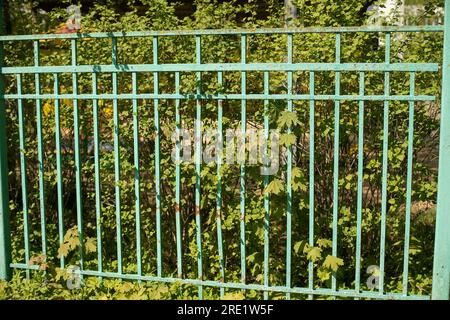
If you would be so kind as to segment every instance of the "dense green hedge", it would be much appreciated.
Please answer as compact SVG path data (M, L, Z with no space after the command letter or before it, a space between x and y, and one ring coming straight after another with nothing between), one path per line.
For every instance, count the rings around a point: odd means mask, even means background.
M333 199L333 165L334 103L330 101L315 103L315 247L308 246L309 192L309 101L295 102L294 134L293 227L292 285L307 286L307 266L311 260L315 267L315 286L328 286L331 272L337 269L338 287L353 288L355 271L358 102L341 102L339 181L338 257L332 257L330 248ZM195 288L147 284L145 290L136 284L105 282L101 288L90 278L83 289L72 292L61 289L58 253L59 245L57 216L54 101L43 101L43 124L46 216L48 244L46 267L55 271L47 274L49 286L40 286L42 275L33 271L35 281L27 282L18 273L11 283L0 285L0 298L44 297L61 298L170 298L195 296ZM279 27L283 25L283 7L276 1L267 1L267 19L257 19L255 4L198 0L194 15L182 20L176 17L173 6L162 0L141 0L149 8L144 14L133 11L119 16L106 5L94 5L82 19L82 32L104 31L263 27ZM409 285L411 293L430 294L436 188L439 99L435 104L417 103L415 107L413 206ZM263 283L264 193L270 192L270 284L285 285L286 223L286 167L271 179L271 188L264 190L259 168L249 166L246 178L246 215L247 283ZM401 292L404 230L408 121L408 103L392 102L390 108L388 203L386 261L386 290ZM362 243L362 277L365 290L365 268L379 263L383 103L367 102L365 106L364 189ZM153 101L144 99L139 105L140 129L142 251L143 273L156 274L156 260ZM175 126L174 101L160 101L161 139L161 204L163 247L163 275L176 276L175 211L175 166L171 160L172 142L170 138ZM119 101L120 115L123 256L124 273L136 273L132 101ZM94 176L94 156L89 147L93 134L93 101L81 101L80 107L84 233L92 249L87 252L85 268L97 270ZM239 282L240 278L239 224L240 208L237 165L223 165L223 226L226 280ZM14 261L24 262L23 218L20 174L17 103L9 101L7 105L11 211ZM216 230L216 199L217 185L216 166L202 165L202 241L205 279L220 280ZM36 262L41 252L35 101L25 100L27 175L31 250ZM307 26L340 26L363 25L366 18L361 1L353 0L334 2L319 0L299 1L301 20L292 23ZM113 152L105 151L101 155L103 271L117 270ZM197 277L195 233L195 173L193 164L182 164L182 197L183 277ZM64 195L64 223L66 231L76 225L75 185L73 147L73 102L63 100L61 106ZM396 34L393 38L392 61L441 62L442 35L438 34ZM384 42L377 33L342 34L342 62L384 62ZM294 61L334 62L334 35L294 35ZM286 54L286 35L266 36L248 36L248 62L283 62ZM239 36L206 36L202 38L203 62L239 62ZM195 38L181 37L160 38L159 63L194 62ZM152 55L151 39L129 38L118 40L120 63L150 63ZM111 44L106 40L80 40L78 46L79 64L111 63ZM63 40L40 42L42 65L70 64L70 42ZM32 42L5 43L6 65L33 65ZM111 101L99 101L101 140L112 144L113 121ZM416 94L439 95L440 74L417 74ZM224 106L224 128L240 128L240 101L225 101ZM316 94L334 93L334 72L316 72ZM247 107L247 124L263 125L263 101L249 101ZM409 94L409 74L391 73L391 94ZM204 129L217 127L217 102L205 101L202 113ZM366 94L383 94L383 73L368 72L366 76ZM281 101L270 105L270 125L285 130L283 119L286 103ZM357 94L359 86L357 72L342 73L342 94ZM180 105L184 128L194 128L195 101L185 101ZM224 74L225 88L219 88L228 93L240 93L240 72ZM271 73L270 93L286 93L286 74ZM262 92L263 76L261 72L248 72L247 92ZM299 72L294 75L295 93L309 93L309 73ZM213 93L219 90L215 73L203 73L203 91ZM174 92L174 74L164 73L160 75L160 92ZM195 92L195 73L182 73L182 92ZM151 74L139 75L139 92L153 92L153 78ZM79 75L79 93L91 93L91 75ZM112 92L111 75L103 74L99 77L99 92ZM119 74L119 92L131 92L131 75ZM50 31L65 19L62 9L50 12ZM53 92L53 75L42 75L42 92ZM77 265L76 245L63 252L67 263ZM61 75L61 92L72 92L70 73ZM23 93L34 92L34 78L24 77ZM16 92L15 79L7 77L7 92ZM21 29L30 32L45 32L24 24ZM218 289L207 289L207 296L218 296ZM247 297L262 297L258 293L248 292Z

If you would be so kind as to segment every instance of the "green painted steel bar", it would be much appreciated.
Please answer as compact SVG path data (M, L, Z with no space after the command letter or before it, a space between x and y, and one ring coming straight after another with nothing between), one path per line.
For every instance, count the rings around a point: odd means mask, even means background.
M405 228L404 249L403 272L403 289L402 291L404 295L408 295L408 287L409 265L409 257L411 229L411 218L412 196L412 189L413 167L414 131L414 109L415 105L414 102L409 102L409 113L408 136L408 148L407 173L406 196L405 219ZM415 73L410 73L410 95L414 95L415 91Z
M286 278L286 287L291 288L291 267L292 245L292 144L287 149L287 171L286 173L287 177L286 181L287 185L286 187L287 191L286 208ZM287 59L288 63L293 63L293 35L288 33L287 38ZM292 95L293 79L293 74L290 70L287 74L287 93ZM287 112L293 112L293 102L290 98L287 102ZM290 126L287 130L287 134L292 134L292 129ZM286 293L286 299L290 299L290 293Z
M122 240L121 217L121 184L120 177L121 173L120 158L120 121L118 101L117 99L113 98L112 102L113 106L113 116L114 128L113 132L114 148L114 160L115 190L115 200L116 222L117 259L117 267L119 273L123 273L122 258ZM112 37L112 64L118 64L117 57L118 54L117 49L117 39ZM112 92L114 96L118 94L118 73L112 73Z
M246 247L245 224L245 207L246 195L245 197L246 189L246 175L245 164L246 154L246 150L244 147L243 154L243 159L241 159L240 170L240 242L241 264L241 282L244 283L246 282ZM247 106L245 97L247 89L247 76L245 71L241 73L241 92L244 96L241 102L241 132L243 141L245 146L246 136L246 131L247 119L246 121ZM247 36L242 34L241 39L241 63L246 65L247 57Z
M136 239L136 248L137 270L137 274L140 275L142 274L142 265L141 242L141 214L140 207L141 209L140 186L140 174L139 151L139 110L137 98L132 100L133 110L133 137L134 145L133 149L134 157L134 178L135 200L135 217ZM136 73L132 73L132 86L133 94L137 95L138 81L138 76Z
M180 106L180 99L175 99L175 110L176 134L177 138L176 143L176 176L175 199L176 236L177 248L177 276L182 279L182 246L181 223L181 175L180 160L181 144L180 137L181 129ZM175 76L175 90L178 95L180 91L180 73L176 71Z
M20 95L14 94L5 94L5 99L54 99L58 98L63 99L91 100L96 99L120 99L124 100L137 99L165 99L202 100L240 100L244 99L249 100L282 100L311 101L309 100L318 101L334 100L347 101L420 101L431 102L436 100L435 96L421 95L414 96L406 95L394 95L390 96L378 95L369 95L365 96L357 95L322 95L300 94L249 94L245 95L241 94L198 94L194 93L186 94L179 93L171 94L166 93L156 94L148 93L150 94L119 94L115 95L111 94L79 94L75 96L72 94L60 94L58 97L53 94L24 94Z
M311 99L309 102L309 111L310 115L309 120L309 129L310 133L309 146L309 211L309 236L308 243L310 247L314 247L314 240L315 218L315 209L314 205L315 201L315 143L315 102ZM314 289L314 265L312 261L309 261L308 268L308 285L309 289ZM309 78L309 92L312 97L315 93L315 73L310 71ZM314 297L310 294L309 299L311 299Z
M333 176L333 210L332 233L332 256L337 257L338 226L339 202L339 158L340 116L340 101L335 101L335 105L334 134L334 153ZM341 34L337 32L336 37L336 47L335 51L336 55L336 63L340 63L341 57ZM341 76L340 72L336 72L335 77L335 91L336 95L340 95L340 88ZM333 272L332 277L332 290L336 290L337 283L336 274L337 273Z
M134 274L122 274L110 272L102 272L87 270L81 270L74 273L77 274L92 276L100 276L112 278L132 280L152 281L168 283L179 283L200 286L220 287L232 289L240 289L275 292L285 293L287 292L299 294L306 294L322 296L329 296L355 298L357 297L371 299L396 300L430 300L430 297L426 295L413 295L405 297L403 294L393 293L380 294L372 291L363 291L358 293L353 290L348 290L342 289L334 291L333 290L324 288L311 290L308 288L299 287L287 288L284 286L273 286L265 287L264 285L252 284L246 284L229 282L223 283L219 281L213 281L193 279L180 279L176 277L141 276ZM22 269L39 270L39 266L31 266L24 264L10 264L11 268Z
M195 170L196 174L195 193L195 205L196 227L197 262L198 276L198 280L203 280L203 267L202 258L203 254L202 249L201 224L201 171L202 145L201 132L202 128L201 121L201 111L202 105L200 100L196 100L196 114L195 137ZM197 35L195 39L196 47L196 61L199 65L201 62L201 37ZM196 75L197 86L197 94L201 94L201 74L199 71ZM203 287L199 285L198 292L199 299L203 299Z
M106 65L85 65L71 66L71 71L78 73L103 73L122 72L126 73L137 72L201 72L234 71L238 72L251 71L275 71L279 72L286 71L320 71L343 72L347 71L386 72L437 72L440 66L436 63L394 63L390 64L382 63L295 63L291 64L285 63L226 63L204 64L193 63L195 64L128 64ZM25 74L58 73L67 73L68 66L19 66L14 67L6 67L2 68L2 74L14 74L21 73Z
M4 53L3 42L0 42L0 193L1 197L0 202L0 280L9 280L11 276L11 271L10 264L12 259L11 250L11 236L10 221L9 204L8 181L8 170L7 147L6 122L6 106L4 98L4 92L5 88L4 83L3 69L4 63ZM3 5L3 0L0 0L0 35L4 34L5 32Z
M445 24L444 47L442 91L440 136L438 186L436 226L434 257L432 295L433 299L448 300L450 289L450 231L450 167L448 164L450 160L450 62L450 0L445 0Z
M265 214L264 219L264 280L264 286L267 287L269 286L269 267L270 238L270 196L268 193L264 193L264 210ZM269 121L269 100L265 98L264 103L264 140L267 146L269 139L270 132ZM270 83L269 72L265 71L264 74L264 93L269 96ZM264 191L268 187L270 179L269 175L267 173L264 177ZM263 295L265 300L269 299L268 291L264 291ZM271 164L264 163L265 168L269 168ZM267 156L268 150L264 150Z
M86 33L64 34L46 34L16 35L0 36L0 41L17 41L36 40L59 39L72 39L95 38L107 38L116 37L114 38L129 37L180 36L223 35L262 34L286 34L291 33L295 34L320 33L374 33L397 32L443 32L445 28L441 25L428 25L426 26L373 26L351 27L317 27L295 28L269 28L247 29L214 29L192 30L170 30L156 31L106 32Z
M364 101L360 100L359 105L358 128L358 169L357 192L357 211L356 220L357 218L356 227L356 248L355 271L355 291L359 292L361 289L361 253L362 231L362 221L363 199L363 192L364 166L364 122L365 106ZM359 75L359 94L364 96L365 90L365 75L362 71Z
M160 200L161 202L160 181L160 131L159 108L159 102L158 98L159 90L159 76L157 72L153 72L154 84L154 93L156 96L154 100L154 119L155 141L155 182L156 204L156 223L157 257L157 276L162 276L162 250L161 227L161 207ZM152 40L153 50L153 64L158 66L158 38L154 37Z
M384 290L385 260L386 224L387 210L387 196L388 168L388 157L389 135L389 101L385 101L383 111L383 148L382 171L382 178L381 215L380 238L380 263L379 290L381 294ZM385 53L385 59L386 63L389 63L391 59L391 51L390 47L391 43L391 34L386 32L385 44L386 42ZM390 90L390 73L385 71L384 80L384 94L389 96Z
M38 158L39 180L39 202L41 218L41 231L42 253L45 257L47 254L47 248L46 225L46 218L45 195L44 168L44 152L43 147L42 124L42 102L40 99L36 99L36 114L37 130ZM34 52L34 62L35 66L39 66L40 54L39 41L33 42ZM38 96L40 93L40 78L39 74L35 74L35 91Z
M94 147L95 187L96 218L97 257L98 271L102 272L103 268L102 245L102 229L101 214L102 216L101 207L101 191L100 168L100 127L99 129L98 99L93 99L93 120ZM98 88L98 81L97 74L93 72L92 77L92 93L96 95Z
M78 100L74 98L73 103L74 115L74 138L75 160L75 167L76 189L76 204L77 224L78 236L81 244L83 242L83 228L82 205L81 173L82 167L81 167L79 134L80 130L79 119L79 109ZM74 68L77 64L77 44L76 40L71 40L71 62ZM78 76L76 72L72 72L72 80L73 94L75 97L78 93ZM84 265L84 246L79 246L80 257L80 268L83 269Z
M60 100L55 98L55 123L56 157L57 179L57 189L58 223L59 245L61 246L64 241L64 212L63 189L63 175L62 170L61 147L61 140L60 107ZM59 78L58 74L54 74L54 91L55 95L59 95ZM64 255L60 255L60 268L64 268L65 261L64 260Z
M217 159L217 185L216 208L216 219L217 231L218 253L219 257L220 279L221 282L225 282L225 271L223 247L222 226L222 172L223 152L223 148L222 146L220 152L218 150ZM220 146L224 145L223 144L223 100L218 100L218 134L217 138ZM219 71L218 76L218 84L220 88L223 88L223 73ZM225 293L224 288L220 288L220 298L222 299Z
M29 228L29 217L27 177L26 164L26 139L25 132L24 113L23 100L19 98L18 103L18 109L19 131L20 160L21 180L22 199L23 215L24 244L25 263L28 263L30 258L30 251ZM19 73L17 76L16 74L17 91L18 95L22 94L22 77ZM29 269L26 273L27 280L30 276Z

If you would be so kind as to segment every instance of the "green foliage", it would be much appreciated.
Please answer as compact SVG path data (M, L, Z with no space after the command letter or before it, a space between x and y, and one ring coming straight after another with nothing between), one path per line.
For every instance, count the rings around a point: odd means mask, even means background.
M331 271L336 272L340 266L344 266L343 259L328 255L323 263L323 267L328 269Z
M14 261L24 261L24 227L19 154L23 151L26 157L31 260L27 262L47 271L47 278L39 271L33 272L32 280L23 279L23 273L16 273L12 281L0 284L0 298L8 299L46 297L52 299L160 299L197 297L193 286L130 282L87 277L80 290L64 290L64 282L71 275L57 267L62 256L72 265L78 265L80 251L85 253L84 270L98 270L97 244L102 243L103 270L117 270L114 152L108 150L113 142L113 109L111 100L99 100L101 213L99 222L96 217L95 168L93 149L93 102L80 99L80 130L83 227L84 238L81 246L77 224L75 166L74 158L73 101L60 99L64 222L65 236L59 243L55 141L55 106L53 101L43 101L43 129L47 256L42 256L40 218L35 101L24 99L25 149L20 151L17 104L10 100L7 105L11 211ZM314 288L326 286L333 275L340 289L354 288L355 275L359 113L358 102L341 101L338 192L338 239L336 256L332 255L333 174L334 146L334 102L314 101L315 132L309 131L310 101L292 102L295 112L287 111L286 101L272 102L269 108L270 128L279 129L281 143L292 150L292 281L293 286L303 287L308 280L308 264L314 265ZM96 3L82 18L82 32L146 30L279 27L284 25L282 2L266 1L267 9L261 19L256 2L195 0L196 11L192 16L181 19L175 15L175 7L162 0L145 0L140 11L137 7L124 14L116 12L113 7ZM412 233L409 282L411 293L430 294L436 189L436 165L433 160L437 155L439 120L439 99L435 104L415 103ZM247 263L247 283L263 284L264 264L263 248L265 226L264 198L270 198L270 285L285 285L287 188L286 155L283 151L278 174L271 177L267 188L257 166L246 166L245 208ZM401 291L405 223L408 103L392 101L390 105L386 269L386 290ZM362 249L362 280L365 268L379 263L383 126L383 104L368 100L364 106ZM138 100L141 214L141 246L143 274L156 274L155 118L153 99ZM121 193L122 259L125 273L136 273L135 176L132 102L119 100ZM175 166L171 159L172 147L171 134L175 127L174 101L161 100L159 106L161 133L161 214L163 246L163 276L176 275ZM240 282L240 252L237 237L240 231L240 165L227 165L221 167L222 198L221 211L226 281ZM204 279L220 281L220 261L217 249L217 169L213 164L201 167L201 219ZM361 1L297 0L301 17L293 26L362 26L367 18ZM181 229L183 248L183 277L197 279L197 257L195 209L195 169L193 164L181 164ZM392 62L440 62L442 54L442 35L417 33L393 37ZM376 33L342 34L342 62L384 62L384 42ZM293 62L335 62L334 34L295 34ZM282 35L248 37L248 62L286 62L286 37ZM182 93L192 93L201 84L202 92L227 94L241 91L240 73L224 73L224 86L218 86L216 73L204 72L200 84L190 72L181 74ZM240 40L234 36L204 36L202 40L202 62L240 62ZM159 38L158 63L193 63L195 59L195 38L174 36ZM119 63L148 64L153 54L150 39L119 38ZM109 40L87 39L78 41L78 64L111 64L111 44ZM71 59L68 40L40 41L42 65L69 65ZM33 65L32 43L5 44L6 65ZM47 25L33 23L33 19L19 18L25 23L15 30L21 33L38 33L52 31L66 19L60 9L49 12ZM440 74L417 74L416 94L440 95ZM225 101L223 130L240 128L240 101ZM261 129L265 117L262 101L247 101L247 124ZM315 72L315 94L333 94L335 88L333 72ZM201 107L204 130L217 128L217 102L205 100ZM383 73L366 72L366 95L383 95ZM403 73L391 73L391 94L409 94L409 78ZM341 93L359 94L358 73L342 73ZM184 128L194 128L195 101L182 101L180 111ZM270 74L270 94L285 94L287 86L285 73ZM293 94L309 93L309 72L295 72ZM256 72L247 72L247 92L262 92L263 76ZM174 74L160 73L159 92L174 92ZM153 75L139 74L137 92L153 92ZM112 93L111 74L99 74L98 92ZM92 93L92 77L87 74L79 74L79 92ZM131 76L119 73L118 88L121 93L131 93ZM72 93L72 78L67 74L60 74L60 93ZM228 299L260 298L262 294L249 291L244 294L226 290ZM42 93L53 93L53 77L42 74ZM314 140L314 186L310 185L310 138ZM34 77L24 76L22 92L34 92ZM15 80L7 77L7 93L17 93ZM314 227L314 245L309 246L309 219ZM206 298L218 297L218 289L205 289ZM438 2L433 2L422 17L428 17ZM269 296L275 299L283 296L274 293ZM314 187L314 199L308 193ZM12 15L19 17L18 9Z
M280 115L277 122L279 128L287 127L291 127L293 125L298 125L299 123L298 117L297 117L296 113L287 111L283 111Z
M273 179L268 185L265 190L265 193L270 194L275 194L277 195L281 193L284 189L284 182L278 179Z
M171 299L196 299L196 292L191 287L177 283L168 285L164 284L149 282L140 284L136 282L118 280L114 279L106 279L100 280L94 277L85 279L80 289L68 289L65 284L66 279L62 276L58 275L53 278L45 277L39 274L35 274L31 280L25 279L21 273L17 272L13 275L12 280L8 282L0 281L0 300L69 300L128 300Z
M287 147L294 145L296 142L296 137L295 135L291 133L292 134L282 134L280 137L280 144L283 145Z
M310 249L309 247L307 251L306 249L307 255L307 259L313 262L315 262L322 257L322 249L318 247L311 247Z

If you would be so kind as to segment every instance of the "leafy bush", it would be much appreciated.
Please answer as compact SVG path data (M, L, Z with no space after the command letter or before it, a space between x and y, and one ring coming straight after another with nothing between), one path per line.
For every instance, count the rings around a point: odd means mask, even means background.
M315 271L314 287L329 286L332 273L336 275L339 288L353 288L355 279L358 141L358 102L343 101L340 106L338 255L332 256L334 101L316 101L314 114L315 166L314 204L310 203L309 165L310 117L310 101L294 101L294 112L286 112L286 101L277 101L269 105L270 127L282 130L281 143L293 149L292 214L292 286L307 286L309 263L313 264ZM117 272L114 153L107 148L112 145L114 126L112 100L99 100L99 119L100 137L103 146L100 157L101 211L101 239L97 239L94 154L92 150L93 128L93 104L91 100L79 100L83 228L85 245L84 269L95 270L99 268L97 251L101 242L102 271ZM121 15L106 5L95 4L82 19L82 32L138 30L281 27L284 10L277 1L267 1L266 17L259 18L256 4L252 2L197 0L195 14L183 19L177 18L174 7L161 0L142 0L147 9L143 14L133 10ZM439 104L416 103L414 126L414 171L409 284L411 293L429 294L431 286L432 250L436 186ZM258 167L247 166L245 200L247 283L263 283L264 197L270 195L270 285L285 285L286 225L286 165L282 169L266 189ZM392 101L390 105L389 160L386 263L386 291L401 291L405 219L408 118L409 107L406 102ZM23 273L16 273L12 281L1 286L1 298L113 298L164 298L195 297L195 290L150 283L140 284L105 279L100 285L97 279L88 277L81 290L64 290L57 274L44 276L41 271L33 271L33 281L23 280ZM362 273L370 265L378 264L379 254L381 210L381 176L383 137L383 102L365 102L364 133L364 184L362 234ZM146 99L139 101L139 134L142 260L143 274L156 274L156 226L154 101ZM43 101L44 196L47 243L46 263L56 266L63 255L67 264L77 265L79 240L59 243L54 100ZM163 276L177 275L175 204L175 166L171 160L172 147L171 134L175 128L174 100L160 100L159 107L161 134L161 208ZM131 101L121 99L119 103L121 187L122 263L125 273L136 273L135 174L133 155L133 114ZM240 231L239 165L222 165L222 225L226 281L240 282L240 248L236 236ZM24 99L25 146L30 247L32 257L41 257L40 204L35 101ZM11 212L14 262L24 262L24 227L17 103L8 100L8 132ZM201 204L204 279L220 280L220 263L217 248L216 199L217 187L216 165L202 165ZM73 232L77 219L73 118L73 101L60 100L64 229ZM195 167L191 164L181 164L181 203L183 258L183 277L195 279L197 275L197 257L195 211ZM292 24L308 26L363 25L366 18L361 1L334 1L298 1L304 17ZM393 36L392 62L440 62L442 53L442 35L419 33ZM342 62L384 62L384 40L373 33L342 34ZM311 62L335 62L334 34L299 34L294 36L294 61ZM286 35L253 35L248 37L248 62L284 62L286 51ZM240 42L237 36L203 36L202 41L204 63L240 61ZM195 37L176 36L159 38L158 63L189 63L195 61ZM152 63L151 38L118 38L119 63ZM101 39L78 40L78 64L111 64L111 42ZM70 65L70 40L40 41L41 65ZM206 71L202 76L202 93L241 92L241 76L239 72L224 73L224 88L218 86L216 73ZM5 43L6 65L33 65L32 42ZM440 74L416 74L416 94L440 95ZM223 130L240 127L240 101L225 100ZM265 115L262 101L247 101L247 125L261 128ZM334 72L316 72L315 77L315 94L334 94ZM206 100L201 106L204 130L217 127L217 102ZM365 79L366 94L383 95L383 73L367 72ZM391 73L391 94L409 94L409 74ZM180 110L184 128L194 128L195 100L182 100ZM358 73L342 73L341 90L342 94L359 94ZM287 93L286 74L270 73L270 93L275 94ZM294 75L294 93L305 94L309 92L309 73L297 71ZM262 72L248 72L247 92L262 92ZM194 73L182 73L181 78L182 93L193 93L198 85ZM160 73L159 92L174 92L174 73ZM152 92L154 80L152 74L139 74L137 92ZM113 89L110 74L99 74L98 93L111 93ZM92 77L88 74L79 74L78 93L91 93ZM59 79L61 93L72 93L72 81L69 68ZM118 75L118 92L131 93L131 74ZM41 92L53 93L54 78L46 74L41 76ZM49 28L57 27L64 15L60 9L50 12ZM24 76L22 93L35 93L34 78ZM310 209L314 205L314 244L308 242ZM14 94L17 90L15 79L7 78L7 92ZM207 297L217 297L219 289L206 289ZM262 294L248 291L246 298L259 298ZM284 154L281 163L287 163Z

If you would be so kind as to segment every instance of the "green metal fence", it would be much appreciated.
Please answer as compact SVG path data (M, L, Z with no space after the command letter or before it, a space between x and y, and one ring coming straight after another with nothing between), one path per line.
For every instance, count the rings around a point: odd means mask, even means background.
M439 72L440 63L392 63L390 46L392 33L445 33L441 119L441 140L435 252L434 256L433 299L448 299L450 278L450 196L450 168L445 165L450 159L450 90L450 20L445 26L403 27L368 27L281 29L123 32L81 34L0 36L0 63L3 63L3 42L33 41L34 47L34 66L0 66L1 76L15 76L17 93L5 93L0 81L0 216L0 279L9 279L12 269L37 269L28 264L30 253L25 240L25 262L11 263L11 234L9 228L7 151L5 125L5 100L18 101L19 130L23 130L23 99L35 100L37 115L40 205L41 219L42 253L47 253L42 132L42 100L53 99L57 111L60 99L73 100L74 118L77 223L80 237L83 238L82 185L80 169L79 113L78 102L82 100L93 100L95 124L99 115L95 112L99 100L113 100L114 118L115 180L121 180L119 146L120 142L118 100L132 100L135 150L139 139L137 107L140 99L153 99L155 123L155 159L156 229L157 245L156 249L157 271L155 275L147 275L142 272L139 231L137 234L137 274L123 273L121 236L121 185L115 184L118 272L106 272L101 269L102 253L98 251L99 270L84 269L82 253L80 275L167 282L180 282L198 286L201 299L203 286L219 287L223 295L224 289L245 289L265 292L281 292L287 295L294 294L363 298L394 299L429 299L429 296L408 295L407 281L402 294L386 292L384 275L387 204L389 109L391 101L407 101L410 107L407 177L406 227L403 277L408 280L409 231L411 200L414 112L415 103L423 101L436 101L436 96L415 95L416 73ZM223 263L220 269L222 281L205 280L203 275L201 215L201 159L196 151L195 166L196 241L197 247L198 278L194 279L182 278L180 215L180 188L176 189L177 266L178 277L164 276L162 269L162 251L160 201L161 194L160 153L159 103L160 99L173 100L178 107L181 100L192 99L196 100L196 120L202 120L202 100L217 100L219 131L222 130L222 103L226 100L241 100L241 114L242 132L246 130L246 103L250 100L261 100L267 108L271 100L287 100L287 111L293 111L293 101L308 101L313 111L316 101L333 101L335 106L334 169L333 190L332 253L336 257L338 248L338 202L340 105L342 101L359 101L361 129L358 133L358 180L356 254L355 289L338 290L336 277L332 278L331 288L313 288L313 268L309 267L309 285L305 287L294 287L291 282L292 212L291 201L293 193L290 182L292 178L292 150L288 149L287 167L286 258L286 286L274 286L269 283L269 200L265 198L264 271L264 284L246 283L245 219L241 218L239 239L241 259L241 283L227 282ZM361 236L363 180L363 136L364 106L366 101L382 101L384 105L381 220L379 291L363 291L361 285ZM341 63L341 36L346 33L378 33L385 43L385 61L381 63ZM313 33L335 35L335 63L293 63L293 35ZM216 72L220 84L224 74L228 72L241 72L241 94L204 94L199 85L196 92L188 94L180 93L180 76L181 72L195 72L198 82L202 77L202 72ZM286 63L247 62L247 36L258 35L285 35L287 40ZM241 61L237 63L202 63L202 36L235 35L241 38ZM158 43L159 39L182 36L195 38L196 63L174 64L158 64ZM77 41L89 39L110 39L112 48L112 65L78 65L77 60ZM151 39L153 47L153 61L149 64L121 64L118 60L118 40L127 37ZM71 62L69 66L40 66L40 40L65 39L70 40ZM62 198L63 178L61 174L61 136L56 134L58 182L57 194L58 204L59 238L63 239L63 205ZM335 72L335 94L314 94L315 73L322 71ZM390 76L394 71L409 74L410 95L390 95ZM365 72L384 72L384 93L380 95L365 95ZM359 76L359 95L345 95L339 90L342 72L357 72ZM99 145L98 128L94 127L96 213L98 223L101 214L99 175ZM264 94L246 93L246 74L253 71L264 72ZM269 94L269 76L271 72L282 72L286 74L288 86L286 94ZM310 76L309 94L293 94L292 83L293 72L306 71ZM137 93L137 77L142 72L154 73L154 93ZM161 72L175 73L175 93L160 93L158 79ZM119 93L117 81L119 73L132 73L133 93ZM112 94L97 93L98 76L103 73L112 73ZM241 209L241 216L245 217L246 177L246 166L241 164L239 177ZM92 93L77 93L78 74L92 74ZM62 73L72 74L73 93L59 93L59 80ZM44 74L54 75L54 93L41 93L40 78ZM21 90L25 75L34 75L36 92L24 94ZM135 176L136 190L136 229L140 229L140 215L139 174ZM309 231L309 244L314 244L314 206L310 206ZM27 194L25 155L21 152L22 193ZM223 259L220 213L217 219L218 255ZM221 211L220 162L217 171L219 182L217 197L217 210ZM314 157L310 156L310 185L314 186ZM139 173L139 151L134 152L136 169ZM180 167L176 167L176 185L180 186ZM450 0L446 0L446 17L450 17ZM309 190L310 203L314 203L314 187ZM314 156L314 139L311 135L310 153ZM20 146L24 149L23 131L20 131ZM28 219L24 218L25 237L28 232ZM194 132L198 139L202 134L198 125ZM56 133L60 132L60 123L56 121ZM180 116L177 112L176 121L179 130ZM314 116L309 125L314 132ZM101 226L97 225L98 238L100 238ZM27 204L24 198L24 213L26 216ZM200 151L201 142L194 147Z

